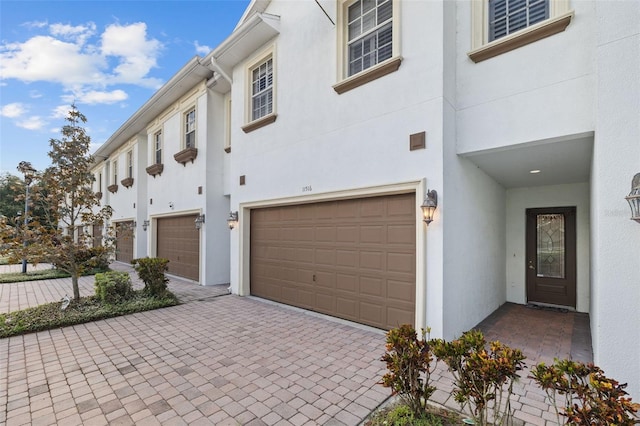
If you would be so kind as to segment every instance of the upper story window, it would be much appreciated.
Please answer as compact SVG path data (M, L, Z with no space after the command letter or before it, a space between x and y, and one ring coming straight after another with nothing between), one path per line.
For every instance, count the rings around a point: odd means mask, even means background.
M510 34L544 20L548 19L549 15L549 4L548 0L489 0L489 42Z
M246 68L247 94L245 111L246 123L241 129L246 133L253 131L276 121L277 116L276 111L276 64L275 45L270 45L251 61ZM229 109L231 105L229 102Z
M340 94L393 72L399 68L402 60L399 49L400 13L400 0L339 0L338 5L337 23L338 51L338 83L333 86L334 90Z
M569 0L471 0L472 12L471 30L472 34L472 49L468 54L469 58L476 63L510 51L561 32L565 30L570 23L574 13L569 7Z
M196 129L196 114L195 107L186 113L184 117L185 117L185 148L195 148L196 144L195 145Z
M127 178L133 178L133 153L132 151L128 151L127 154Z
M113 169L112 167L113 173L113 184L117 184L118 182L118 160L113 160Z
M162 164L162 133L163 132L159 131L158 132L154 134L154 164Z
M256 120L265 116L273 112L273 58L269 57L268 59L257 66L251 72L252 77L251 88L252 86L251 111L251 121Z
M393 36L392 24L393 16L392 0L359 0L348 7L348 76L356 74L368 68L392 57L393 50L392 46Z

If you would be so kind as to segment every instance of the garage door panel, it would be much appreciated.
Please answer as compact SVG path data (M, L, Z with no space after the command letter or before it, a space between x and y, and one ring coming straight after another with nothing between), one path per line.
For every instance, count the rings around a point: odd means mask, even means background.
M361 295L365 295L382 297L386 296L385 282L380 278L361 276L359 290Z
M392 307L388 307L386 312L387 320L391 327L397 327L403 324L412 324L414 321L414 316L407 311Z
M363 243L381 244L385 243L385 227L382 225L376 225L372 226L360 226L360 241Z
M397 252L393 253L387 253L387 267L389 271L394 272L398 272L411 274L415 268L415 258L413 254L407 253L402 253Z
M411 304L415 302L415 290L414 283L409 281L387 280L387 287L388 291L387 296L390 300L394 301L407 302Z
M354 199L261 209L251 211L251 294L385 329L395 327L399 318L408 318L406 322L413 323L415 304L415 228L416 224L415 197L412 193L363 199Z
M354 225L349 226L337 226L336 231L336 243L354 243L358 241L358 227Z
M358 276L354 275L337 274L336 279L336 291L343 291L353 293L357 291Z
M367 251L369 252L360 252L360 260L359 264L361 269L367 271L380 271L384 270L385 266L384 259L384 253L379 251L375 252Z

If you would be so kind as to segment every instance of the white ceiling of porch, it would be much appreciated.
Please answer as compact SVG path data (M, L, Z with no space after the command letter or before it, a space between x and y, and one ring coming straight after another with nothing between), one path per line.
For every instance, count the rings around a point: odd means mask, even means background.
M462 154L462 156L468 159L506 188L526 187L585 182L589 182L593 145L593 134L583 134L570 137L520 144L512 146ZM531 174L530 170L541 170L536 174Z

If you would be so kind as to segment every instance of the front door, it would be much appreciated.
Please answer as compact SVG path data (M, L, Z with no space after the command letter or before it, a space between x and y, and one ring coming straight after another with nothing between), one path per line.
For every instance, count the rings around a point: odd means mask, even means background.
M527 302L565 306L575 308L576 304L576 211L575 207L560 207L556 208L538 208L526 210L526 270Z

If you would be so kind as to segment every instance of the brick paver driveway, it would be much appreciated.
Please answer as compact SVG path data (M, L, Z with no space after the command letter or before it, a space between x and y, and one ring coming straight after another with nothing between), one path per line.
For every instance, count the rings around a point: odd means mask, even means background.
M0 340L0 423L15 424L256 424L314 424L355 425L388 396L389 392L376 383L383 373L383 364L378 360L384 349L384 336L382 332L341 324L297 311L247 298L225 295L192 301L183 305L44 332Z

